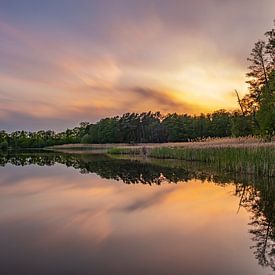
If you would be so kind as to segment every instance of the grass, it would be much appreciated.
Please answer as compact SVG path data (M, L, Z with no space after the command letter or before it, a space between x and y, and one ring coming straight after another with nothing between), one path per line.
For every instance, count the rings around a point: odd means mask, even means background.
M145 155L152 158L163 159L175 159L189 161L196 161L204 163L214 164L217 169L221 171L223 170L228 172L232 172L246 174L253 174L259 176L264 176L275 177L275 146L231 146L225 145L227 146L206 146L202 147L198 146L178 147L180 148L175 147L135 148L113 148L108 150L108 154L114 154Z

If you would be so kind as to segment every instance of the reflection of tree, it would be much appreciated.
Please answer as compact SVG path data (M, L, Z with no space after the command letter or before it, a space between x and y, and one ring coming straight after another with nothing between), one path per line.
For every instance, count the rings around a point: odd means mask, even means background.
M224 185L230 182L235 183L236 189L236 195L240 197L239 210L242 207L246 208L251 215L251 220L249 224L251 227L250 231L254 244L252 247L256 258L261 266L269 266L275 270L275 216L274 212L275 204L275 186L273 178L260 179L241 175L228 174L217 172L216 168L194 163L175 162L175 163L162 161L146 162L141 162L137 160L115 159L102 155L88 155L65 154L53 152L38 151L31 153L22 153L0 155L0 166L4 166L8 163L19 166L34 164L42 166L51 166L58 163L80 170L81 173L95 173L103 178L110 179L121 180L125 183L130 184L135 184L139 183L146 184L160 184L164 181L171 183L176 183L180 181L186 181L191 179L210 180L220 185Z
M267 179L266 182L259 182L252 185L242 185L240 184L236 185L236 192L239 197L240 195L240 206L244 207L251 213L250 222L251 229L249 231L252 235L252 239L255 244L251 247L254 251L254 254L260 265L265 266L269 266L275 271L275 219L274 215L275 205L275 188L274 183L272 179Z
M205 175L196 175L185 169L169 167L161 167L155 164L145 163L135 160L127 160L113 159L103 155L92 156L90 155L75 155L55 153L38 153L29 154L23 153L15 155L11 154L0 157L0 165L4 166L5 164L10 163L17 166L21 166L33 164L44 166L44 165L51 166L58 162L65 165L68 167L73 167L80 170L81 173L95 173L106 179L122 180L124 183L131 184L141 183L146 184L161 184L162 181L174 182L185 181L189 180L195 177L204 180L206 179Z
M225 184L231 181L235 181L235 177L228 178L228 175L222 174L217 174L212 171L205 172L206 165L198 166L194 163L190 164L186 163L180 166L172 164L169 162L165 163L164 161L158 162L142 162L137 160L119 159L111 158L105 155L97 155L85 154L81 155L73 154L66 154L58 152L36 151L34 152L29 152L11 153L4 155L0 155L0 166L4 166L8 163L13 165L20 166L35 164L41 166L51 166L56 163L60 163L70 167L80 170L80 173L95 173L104 178L109 179L122 180L124 183L131 184L141 183L146 184L159 184L163 181L176 183L180 181L187 181L191 179L195 179L213 181L220 184Z

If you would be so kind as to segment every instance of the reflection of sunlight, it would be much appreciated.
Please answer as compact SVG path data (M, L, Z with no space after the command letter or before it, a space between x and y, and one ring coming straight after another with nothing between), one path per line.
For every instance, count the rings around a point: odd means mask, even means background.
M192 180L190 181L181 183L177 186L173 185L162 185L162 196L157 197L149 206L148 203L151 197L145 196L142 201L137 200L135 204L133 201L130 205L135 205L144 201L146 208L141 205L139 209L132 207L134 211L130 212L133 217L128 217L131 221L128 226L132 227L136 226L134 220L142 221L142 223L146 223L146 228L142 228L138 227L138 231L146 234L147 230L152 231L157 224L162 224L160 230L181 230L181 228L191 233L194 230L201 230L205 225L205 229L210 235L219 233L215 230L211 231L214 228L227 231L229 235L240 230L239 225L245 226L248 218L247 213L243 212L237 217L235 215L238 202L238 198L230 195L234 189L233 184L226 187L219 187L212 183L204 182L203 184L198 180ZM232 222L237 219L239 221L235 223L235 227L231 227L224 229L215 223L214 221L224 224ZM162 225L163 217L165 217L165 224ZM144 208L149 215L144 215ZM136 231L133 227L130 229ZM129 205L127 209L131 209ZM158 191L151 191L155 193ZM122 233L127 234L127 232Z

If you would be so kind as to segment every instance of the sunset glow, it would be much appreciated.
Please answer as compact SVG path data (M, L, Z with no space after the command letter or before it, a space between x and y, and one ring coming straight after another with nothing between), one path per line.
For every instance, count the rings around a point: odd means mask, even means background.
M61 130L77 125L81 120L94 122L103 117L117 115L127 112L160 111L164 113L173 112L195 114L214 111L221 108L231 110L238 108L233 89L238 89L241 95L246 93L245 75L247 68L246 59L254 42L271 26L274 15L275 4L273 0L219 1L215 0L199 1L156 1L84 1L46 1L42 3L33 0L25 1L9 1L3 0L0 4L0 118L1 128L9 131L19 129L36 130L46 128Z

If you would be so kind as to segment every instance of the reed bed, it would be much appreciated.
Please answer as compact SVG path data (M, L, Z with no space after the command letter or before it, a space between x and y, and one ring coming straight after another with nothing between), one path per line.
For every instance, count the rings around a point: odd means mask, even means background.
M275 146L275 136L270 142L266 142L262 139L257 137L250 136L245 137L240 137L236 138L234 137L212 138L206 138L195 141L181 142L155 143L139 143L130 145L125 143L100 144L74 144L56 145L49 148L54 149L80 149L78 150L87 149L100 149L123 148L141 148L145 147L145 148L168 147L187 148L192 147L190 148L197 147L221 147L219 146L226 147L228 146L233 147L252 147L256 146L258 147Z
M207 147L201 147L193 146L195 147L179 148L174 147L138 148L113 148L107 151L111 154L145 155L153 158L164 159L175 159L189 161L197 161L212 164L219 170L223 170L228 172L232 172L246 174L251 174L259 176L264 176L275 177L275 146L257 146L249 147L245 146L241 147L227 146L221 146L215 147L211 146Z

